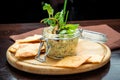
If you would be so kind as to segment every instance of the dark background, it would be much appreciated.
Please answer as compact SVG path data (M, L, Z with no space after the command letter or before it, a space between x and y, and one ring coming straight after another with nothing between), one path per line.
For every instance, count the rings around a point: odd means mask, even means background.
M55 10L55 11L59 11L63 8L63 4L64 0L1 0L0 3L0 23L27 23L36 22L40 22L40 20L46 17L48 17L47 12L42 10L42 6L41 4L43 1L51 4ZM69 16L68 21L84 20L88 20L105 19L119 19L120 17L120 10L119 12L120 5L118 0L68 0L67 8L70 12L69 11Z

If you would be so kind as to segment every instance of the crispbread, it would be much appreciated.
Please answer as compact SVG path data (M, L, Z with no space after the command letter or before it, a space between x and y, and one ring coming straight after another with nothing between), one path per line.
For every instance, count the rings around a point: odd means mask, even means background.
M103 60L104 56L105 55L91 55L91 58L86 61L86 63L99 63Z
M16 52L15 57L29 57L37 55L38 50L39 46L39 43L35 43L37 44L29 44L21 45L21 46Z
M100 63L103 59L105 55L105 50L103 46L101 44L94 42L86 40L80 40L80 41L77 48L78 55L89 56L91 56L91 58L90 58L85 62L88 63Z
M85 60L87 60L91 57L87 56L70 56L66 57L55 64L54 66L60 67L64 67L75 68L79 67L81 65L87 61Z
M32 35L34 36L30 36L23 39L16 40L15 42L20 43L29 43L38 42L42 41L39 39L43 36L39 35Z
M43 36L41 35L32 35L34 36L29 36L23 39L16 40L14 44L9 48L9 50L11 53L15 53L15 57L23 57L21 58L35 56L37 54L38 50L41 40L39 39ZM45 52L45 45L43 45L41 49L41 52Z
M9 49L10 52L12 53L16 53L17 49L18 51L19 45L18 43L14 43Z

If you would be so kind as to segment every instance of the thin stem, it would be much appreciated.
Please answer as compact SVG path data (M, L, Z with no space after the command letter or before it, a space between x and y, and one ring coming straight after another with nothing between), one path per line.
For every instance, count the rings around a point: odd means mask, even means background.
M67 11L65 22L65 24L66 24L68 17L69 11Z
M65 17L66 8L67 2L67 0L65 0L64 4L63 13L63 17Z

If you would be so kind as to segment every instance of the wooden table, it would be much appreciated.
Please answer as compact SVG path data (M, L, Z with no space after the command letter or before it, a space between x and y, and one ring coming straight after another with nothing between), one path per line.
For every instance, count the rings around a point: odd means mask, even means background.
M40 75L32 74L21 71L20 71L16 69L10 65L9 64L6 59L6 50L7 50L9 46L13 44L13 42L9 37L9 36L14 34L18 34L36 29L40 27L45 26L45 25L38 23L18 23L16 24L0 24L0 80L18 80L16 79L25 80L54 80L58 79L57 80L88 80L119 80L120 78L120 48L116 49L117 50L112 50L112 54L110 62L108 63L104 66L96 70L88 72L76 74L68 75L59 75L55 76L53 75ZM112 20L113 19L109 20L97 20L81 21L72 21L69 23L81 23L79 24L83 26L90 25L103 24L107 24L119 32L120 32L120 19L116 19Z

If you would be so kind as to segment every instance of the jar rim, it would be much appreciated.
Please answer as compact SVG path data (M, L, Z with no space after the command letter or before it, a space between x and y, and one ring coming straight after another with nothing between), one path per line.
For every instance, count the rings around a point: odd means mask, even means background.
M80 36L81 33L80 33L79 29L76 29L75 33L71 34L53 34L51 33L52 29L53 28L47 27L43 29L43 35L45 38L57 40L64 40L73 39Z

